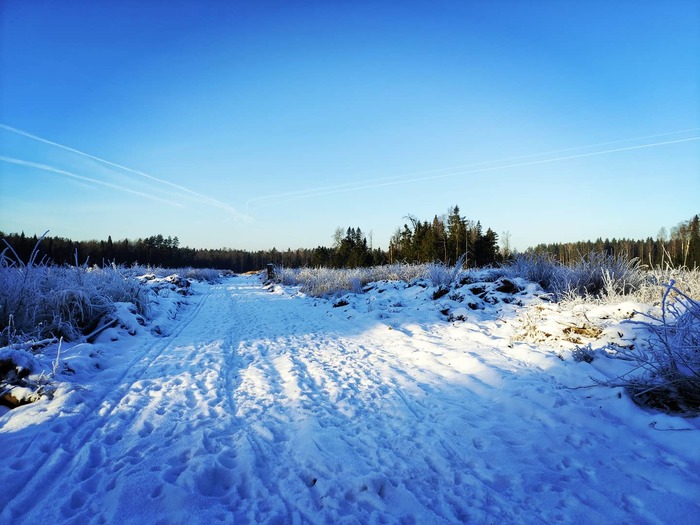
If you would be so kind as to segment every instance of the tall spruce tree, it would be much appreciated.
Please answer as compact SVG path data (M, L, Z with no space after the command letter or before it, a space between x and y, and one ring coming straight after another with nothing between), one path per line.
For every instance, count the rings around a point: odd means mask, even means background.
M695 268L700 267L700 216L696 214L690 221L688 259L687 266L690 268Z
M449 257L455 262L464 254L468 243L467 236L466 219L461 216L459 206L455 205L452 209L448 210L447 227L449 241L448 246ZM446 264L450 261L446 260Z

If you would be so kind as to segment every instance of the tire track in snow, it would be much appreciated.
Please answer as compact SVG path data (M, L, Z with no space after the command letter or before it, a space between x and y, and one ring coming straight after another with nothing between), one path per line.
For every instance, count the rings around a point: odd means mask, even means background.
M36 503L37 494L44 494L57 478L69 468L76 457L80 457L79 451L87 446L95 433L104 425L109 424L114 410L130 392L133 386L144 374L158 357L170 347L176 339L197 316L211 295L209 291L201 296L192 296L196 303L165 341L160 339L135 356L128 364L122 373L105 385L100 395L92 401L82 405L79 413L71 417L68 422L54 422L58 417L46 422L55 432L57 439L57 447L52 451L47 453L42 462L34 466L32 478L20 488L0 513L0 521L21 514L23 509L30 508ZM34 438L28 440L25 448L19 455L26 453L26 449L33 445L36 438L45 429L38 428ZM94 453L87 453L89 464L94 466ZM72 502L76 508L83 503L82 498L77 498ZM89 394L84 397L89 401Z
M243 285L237 287L233 307L236 329L232 331L231 349L235 349L235 364L227 368L235 377L229 377L231 406L236 408L236 416L242 428L235 437L241 463L240 467L245 473L247 498L240 501L241 511L248 522L286 521L295 513L290 503L277 498L277 484L267 472L274 471L273 463L277 463L279 458L287 456L285 444L288 438L287 424L292 416L283 404L284 396L282 379L275 365L275 351L280 347L288 346L289 342L285 335L288 330L297 331L303 324L303 320L291 314L287 307L277 307L282 302L288 301L289 297L277 297L262 289L257 281L243 281ZM279 472L280 478L287 479L290 472Z
M110 409L112 424L97 424L89 442L75 448L76 457L58 473L67 477L22 518L29 522L45 519L70 523L136 523L166 521L206 523L390 523L659 522L649 502L661 501L678 479L689 480L688 494L672 493L674 500L690 508L698 478L691 463L685 463L641 432L637 435L623 427L630 422L605 413L598 405L615 392L566 391L552 379L572 374L570 367L547 370L562 363L551 354L523 345L507 350L486 335L494 326L485 321L474 328L396 320L404 329L390 329L379 320L346 314L325 304L265 291L255 279L236 278L214 288L205 306L172 343L148 364L141 375L124 373L128 391ZM649 478L643 463L661 457L670 467L662 484ZM643 495L621 493L615 483L624 477L637 480ZM63 508L45 509L65 489ZM107 443L108 431L120 431L125 439ZM35 486L47 483L46 470Z
M424 465L413 468L412 463L417 447L403 451L402 446L413 441L415 423L432 418L405 396L401 383L413 381L407 374L401 381L396 379L402 363L396 356L380 352L375 345L328 330L326 317L312 315L313 309L293 311L294 303L286 302L287 308L270 308L249 325L248 332L240 335L239 352L246 363L236 396L236 404L244 422L247 445L256 461L251 467L255 479L250 505L250 515L261 521L291 515L312 523L347 519L357 513L370 515L383 511L388 492L395 490L390 474L397 469L405 471L407 477L421 478L429 471L434 484L438 484L444 468L430 463L430 453L424 452ZM449 510L425 515L438 520L454 520L456 516L464 516L464 510L456 500ZM275 510L264 512L254 506L256 501L274 501ZM420 503L424 512L432 503L424 498ZM306 325L302 333L295 333L294 325ZM415 488L414 498L420 499L422 486ZM391 445L388 450L381 450L386 443ZM436 433L428 427L425 434ZM279 465L279 457L288 458Z
M150 510L145 516L141 515L132 522L155 521L172 510L173 504L180 508L180 521L188 521L188 513L206 512L215 522L241 516L239 503L248 497L247 483L238 465L238 448L235 443L236 425L230 393L229 368L235 365L235 356L231 352L231 327L234 323L231 295L227 285L217 285L206 310L199 313L200 318L181 338L181 343L161 358L158 365L165 380L158 376L153 378L154 386L162 393L143 406L126 406L144 414L130 429L132 435L135 430L144 438L135 450L115 447L115 457L120 458L122 475L115 475L107 488L116 494L109 509L96 509L96 514L102 522L124 521L123 514L125 501ZM138 491L130 480L135 477L141 480L139 484L146 491ZM156 423L149 428L148 417L155 419Z

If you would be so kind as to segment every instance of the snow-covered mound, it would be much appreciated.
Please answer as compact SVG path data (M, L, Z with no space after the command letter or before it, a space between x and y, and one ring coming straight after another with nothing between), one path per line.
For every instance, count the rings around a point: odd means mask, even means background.
M119 320L91 341L47 352L43 362L24 362L24 369L55 368L55 394L0 415L1 523L654 523L687 522L700 512L700 420L643 410L621 389L599 384L630 371L632 362L620 359L617 351L642 343L647 334L630 320L654 308L643 304L556 304L536 285L517 279L470 279L447 288L422 280L376 282L358 292L328 299L307 296L297 288L272 284L264 288L256 277L239 277L212 284L192 283L189 295L173 293L152 305L154 321L141 322L127 304L118 308Z
M53 397L57 389L63 391L70 384L79 384L90 378L95 369L99 370L103 366L100 355L115 350L105 344L149 332L162 335L176 325L176 313L183 303L182 298L190 293L191 282L175 274L159 277L152 274L147 274L137 278L142 282L146 292L142 296L148 299L151 314L150 325L146 328L146 320L134 303L121 301L113 302L91 332L79 341L67 342L54 337L38 341L31 340L0 348L0 415L11 409L49 397ZM67 384L61 379L71 379Z

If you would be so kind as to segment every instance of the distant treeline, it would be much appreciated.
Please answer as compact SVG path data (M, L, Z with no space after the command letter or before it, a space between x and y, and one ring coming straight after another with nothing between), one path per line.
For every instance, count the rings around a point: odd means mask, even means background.
M351 268L399 262L441 262L451 265L461 259L471 268L497 264L511 256L507 232L499 249L499 236L490 228L484 230L480 222L469 220L460 215L459 206L454 206L446 214L425 222L408 215L406 224L396 229L390 240L388 250L374 247L359 227L339 228L335 231L332 246L280 251L275 249L254 251L227 248L217 249L198 249L180 246L178 237L158 235L136 240L106 240L74 241L66 238L46 236L40 243L38 259L57 264L140 264L167 267L185 267L225 269L240 273L263 268L269 263L290 267L320 267ZM548 252L564 263L569 263L592 251L639 258L643 263L655 266L669 263L675 266L700 267L700 240L698 215L672 229L669 235L662 229L656 239L636 241L620 239L539 245L527 251L538 253ZM0 231L0 236L13 249L4 254L14 259L14 253L24 262L28 262L38 239L36 235L28 237L23 234L6 234Z
M255 251L225 248L219 249L198 249L180 246L179 238L160 234L134 240L124 239L115 241L110 237L106 240L74 241L66 238L46 236L39 245L39 260L44 259L55 264L138 264L168 267L185 267L227 269L239 273L264 268L268 262L288 267L322 267L349 268L378 265L396 262L430 262L441 261L447 264L456 262L466 253L467 265L480 266L497 263L502 259L498 245L498 237L490 228L483 232L480 222L470 221L459 215L459 209L456 205L446 215L428 222L409 216L408 223L397 229L391 240L389 250L374 247L360 227L337 228L333 237L333 245L282 251L276 249ZM28 261L38 241L36 234L29 237L24 234L6 234L0 231L0 235L23 262Z
M527 251L537 253L548 253L564 264L568 264L579 259L581 255L593 252L625 257L630 259L638 258L640 263L652 267L666 266L670 265L674 267L700 268L700 216L696 215L689 220L682 222L671 229L670 234L663 227L659 232L656 239L650 237L645 240L611 239L570 243L541 244Z
M37 263L43 258L48 262L60 265L67 264L96 264L100 266L113 263L127 265L139 264L174 268L181 267L210 268L232 270L237 273L264 268L267 263L271 262L288 265L305 265L310 263L312 250L301 250L282 252L273 250L250 251L231 249L197 249L180 246L177 237L165 237L159 234L142 239L132 240L126 239L113 241L110 235L107 240L74 241L66 238L46 236L40 243ZM9 244L23 262L27 262L38 240L37 236L28 237L23 234L5 234L0 231L0 236Z

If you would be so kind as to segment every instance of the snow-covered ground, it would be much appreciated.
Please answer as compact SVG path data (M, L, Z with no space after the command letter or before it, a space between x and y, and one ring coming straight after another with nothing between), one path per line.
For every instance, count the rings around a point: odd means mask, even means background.
M158 523L162 524L225 523L692 523L700 517L700 419L666 415L638 408L622 390L595 385L593 379L608 379L626 371L630 365L597 349L593 362L575 362L570 351L591 341L593 350L610 342L633 345L638 334L623 321L645 305L633 304L566 308L539 298L538 287L520 282L517 291L497 283L480 283L440 297L425 283L382 282L335 302L307 297L291 287L263 287L257 277L238 276L216 284L193 283L193 296L164 298L154 321L143 326L127 304L120 308L120 327L106 329L94 343L64 344L59 355L47 353L43 367L56 370L57 391L53 397L0 414L0 523Z

